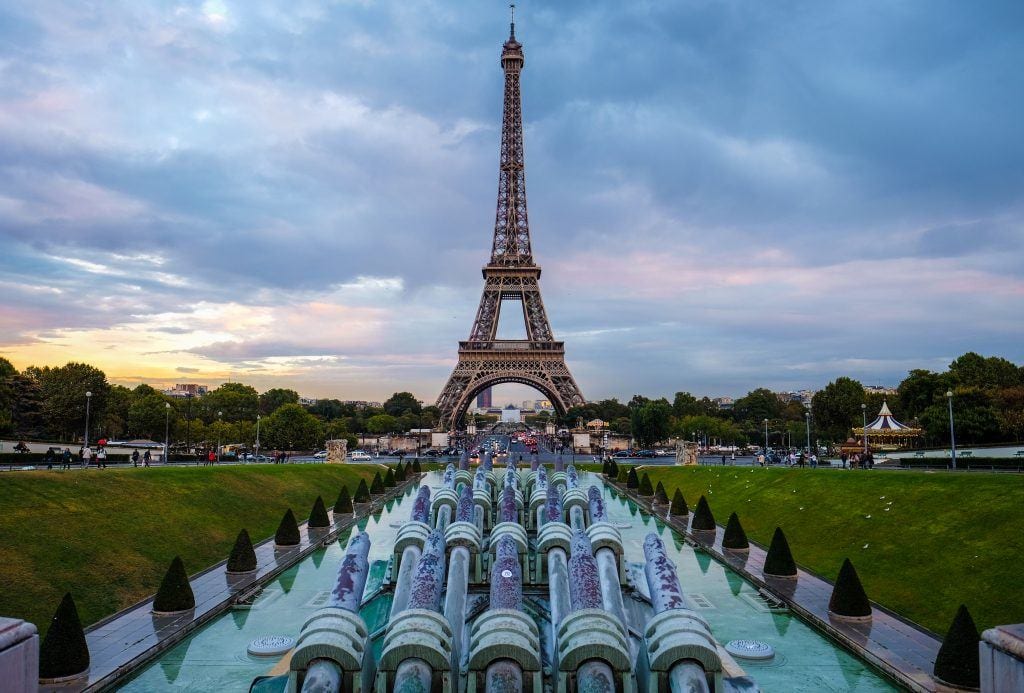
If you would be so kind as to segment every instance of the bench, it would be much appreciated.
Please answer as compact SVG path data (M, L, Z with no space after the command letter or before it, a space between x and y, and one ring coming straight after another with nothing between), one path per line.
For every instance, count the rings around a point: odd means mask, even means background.
M924 451L917 451L913 454L915 458L922 458L926 455Z
M973 456L973 451L966 451L958 453L958 457L963 458L968 458Z

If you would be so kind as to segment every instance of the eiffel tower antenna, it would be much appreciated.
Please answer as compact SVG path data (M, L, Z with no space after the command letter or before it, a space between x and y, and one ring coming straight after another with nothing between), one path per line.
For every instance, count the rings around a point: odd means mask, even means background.
M510 38L515 39L515 4L511 2L510 7L511 14L510 31Z
M482 270L485 285L478 310L468 340L459 343L459 361L437 401L444 422L451 431L456 428L473 398L483 389L502 383L518 383L530 386L543 393L561 414L585 401L565 362L563 342L555 341L539 289L540 267L534 262L527 212L520 82L520 74L524 64L524 52L514 33L514 8L513 4L509 39L503 44L500 62L504 75L504 99L496 214L490 261ZM497 339L498 320L503 302L519 301L526 329L526 340Z

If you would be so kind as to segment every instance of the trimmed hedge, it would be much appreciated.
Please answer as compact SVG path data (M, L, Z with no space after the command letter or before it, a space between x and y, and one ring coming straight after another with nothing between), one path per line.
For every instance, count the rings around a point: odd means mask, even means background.
M1019 470L1024 468L1024 458L1006 458L972 457L964 458L957 456L957 469L1012 469ZM934 468L951 467L951 458L914 458L898 460L898 466L902 468L912 468L929 467Z
M420 462L418 458L413 459L413 472L417 474L422 473Z
M663 483L659 481L655 489L654 498L654 504L664 505L668 504L669 500Z
M397 485L395 475L393 469L389 467L386 472L383 479L383 484L385 488L393 488Z
M840 616L855 617L866 617L871 615L871 605L853 565L849 558L845 558L836 581L829 603L829 611Z
M726 549L737 550L742 550L749 549L749 542L737 514L734 511L729 518L724 533L722 543L722 547Z
M53 617L49 628L39 650L39 677L43 679L51 679L74 676L86 672L90 665L90 656L84 631L74 600L68 591L63 597Z
M370 486L370 493L373 495L380 495L384 493L384 485L379 470L375 475Z
M350 514L354 512L353 505L347 486L342 486L333 509L336 518L341 514Z
M638 486L638 494L643 497L649 497L654 495L654 489L647 473L643 473Z
M254 571L257 567L257 560L251 540L247 531L244 527L239 533L235 543L229 556L226 569L228 573L244 573Z
M14 453L2 452L0 456L0 465L21 466L38 466L46 464L45 453ZM130 454L112 454L108 452L106 460L107 464L118 463L125 463L130 461ZM78 446L73 446L72 451L72 464L80 464L80 460L77 454ZM53 458L55 465L59 465L63 447ZM94 465L96 461L95 454L90 463Z
M966 606L961 604L938 652L934 666L934 676L943 682L951 685L976 688L980 687L980 675L978 649L980 637L977 627Z
M365 480L361 478L354 497L354 503L365 503L370 501L370 493Z
M153 610L157 612L174 612L192 609L195 605L195 598L186 572L180 556L175 556L170 565L160 585L153 603Z
M670 508L670 514L684 516L689 515L689 509L681 490L677 487L673 496Z
M630 467L627 474L626 482L627 488L634 489L638 489L640 482L635 467Z
M280 546L295 546L300 544L301 539L296 519L291 507L284 514L275 535L275 545Z
M703 494L699 500L695 511L691 526L691 530L698 531L712 531L716 530L716 522L705 496Z
M318 495L315 501L307 524L307 528L326 528L330 526L330 520L326 510L322 496Z
M609 470L606 476L612 479L617 479L619 474L619 467L617 463L613 458L609 462Z
M797 568L787 540L781 528L776 527L764 562L763 573L767 576L792 577L797 575Z
M618 472L616 478L617 481L621 483L627 483L628 478L628 474L631 469L624 466L618 468Z
M394 477L396 482L401 483L406 481L407 477L405 465L400 461L395 468Z

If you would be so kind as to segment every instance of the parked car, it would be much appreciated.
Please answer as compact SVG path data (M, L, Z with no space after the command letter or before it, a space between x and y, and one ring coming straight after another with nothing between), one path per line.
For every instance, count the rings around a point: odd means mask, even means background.
M327 451L326 450L322 450L315 453L314 453L313 457L316 459L326 459L328 455Z
M641 450L636 453L636 457L643 458L654 458L656 455L653 450Z
M621 450L616 452L612 456L615 458L628 458L632 456L631 452L627 450Z
M349 459L352 461L357 461L361 462L372 461L372 457L369 453L360 450L356 450L349 454Z

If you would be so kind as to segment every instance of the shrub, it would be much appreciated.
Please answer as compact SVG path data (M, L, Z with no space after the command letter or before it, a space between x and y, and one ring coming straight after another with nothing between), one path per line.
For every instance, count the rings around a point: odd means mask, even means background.
M252 571L257 568L257 560L251 540L247 530L243 528L239 533L229 556L226 569L230 573L243 573Z
M647 473L642 473L638 487L638 493L640 496L647 497L655 495L651 482Z
M346 485L341 488L341 489L333 509L336 517L341 514L351 514L353 511L353 503Z
M90 657L83 627L73 599L69 593L65 593L52 619L48 630L39 650L39 677L45 679L68 677L83 673L89 669Z
M768 576L793 577L797 575L797 568L787 540L781 528L776 527L764 562L763 573Z
M365 480L361 478L355 494L354 502L359 503L365 503L370 501L370 493Z
M380 495L384 493L384 485L379 470L375 475L370 486L370 493L373 495Z
M845 558L836 581L829 603L829 611L839 616L856 617L866 617L871 615L871 606L854 567L849 559Z
M602 465L602 475L606 476L607 478L608 474L609 466L609 461L606 457Z
M722 541L722 547L726 549L737 550L744 550L749 549L749 542L736 513L734 511L729 517Z
M639 479L635 467L630 467L627 476L626 482L627 488L635 489L639 489Z
M413 472L417 474L419 474L422 472L420 463L418 458L415 458L413 462Z
M284 515L275 534L275 544L279 546L294 546L300 544L300 536L298 526L293 511L289 508Z
M396 482L401 483L406 481L407 477L405 465L401 461L395 466L394 477Z
M308 528L325 528L330 526L330 521L323 501L322 496L318 496L315 501L307 525Z
M393 470L389 467L386 472L383 479L383 484L385 488L393 488L397 485L395 477Z
M662 482L660 480L656 487L654 495L654 501L656 504L663 505L668 504L669 501L666 490Z
M153 610L157 612L171 612L184 611L195 607L195 598L186 572L181 557L175 556L170 565L161 583L153 603Z
M613 479L617 479L619 474L619 468L617 463L613 458L609 462L609 471L607 477Z
M934 666L934 676L943 682L955 686L978 688L980 684L978 645L980 638L978 630L966 606L961 604L938 652Z
M691 525L691 529L697 531L713 531L717 528L714 517L705 496L701 495L697 505Z
M621 483L627 483L628 479L628 473L631 469L627 469L624 465L618 469L616 480Z
M673 496L670 508L670 513L674 515L679 515L684 516L689 515L689 509L681 490L677 487Z

